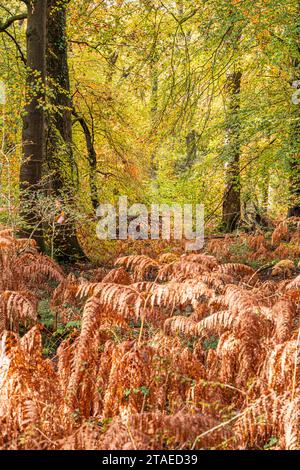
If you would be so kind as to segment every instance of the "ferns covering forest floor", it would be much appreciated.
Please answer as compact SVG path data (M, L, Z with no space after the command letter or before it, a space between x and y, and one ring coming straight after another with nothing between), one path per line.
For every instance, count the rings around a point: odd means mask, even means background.
M177 247L150 257L147 246L141 244L139 254L118 258L113 269L74 266L69 275L51 259L37 252L33 241L14 238L10 230L0 231L0 342L0 449L300 449L300 270L297 264L300 259L300 219L294 218L282 222L270 233L243 234L209 240L200 254L182 254Z

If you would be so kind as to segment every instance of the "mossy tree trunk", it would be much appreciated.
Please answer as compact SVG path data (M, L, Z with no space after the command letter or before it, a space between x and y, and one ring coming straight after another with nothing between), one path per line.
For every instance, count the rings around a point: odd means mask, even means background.
M226 162L225 167L225 189L223 199L223 205L222 224L225 231L231 232L236 229L241 215L241 200L240 177L240 115L239 117L241 82L242 74L238 67L228 74L226 86L227 92L227 107L226 128L225 151Z
M290 144L291 153L289 157L290 177L290 193L291 197L290 202L290 206L288 209L288 217L300 217L300 110L299 95L295 98L299 98L295 103L293 99L291 101L291 121ZM291 76L291 84L297 88L299 88L300 80L300 23L299 19L300 15L300 1L298 1L296 22L294 32L294 55L291 59L291 67L292 71Z
M70 85L68 61L68 46L66 33L67 15L66 11L68 2L59 0L48 0L47 17L47 78L49 89L49 99L51 107L47 115L47 122L46 171L50 176L50 192L63 203L66 199L71 205L79 185L77 170L74 157L72 141L72 115L73 105L70 90ZM66 213L64 222L61 226L57 226L56 244L58 249L56 256L63 261L68 261L74 258L83 257L83 253L76 236L75 220Z
M26 226L22 232L22 234L27 236L32 235L38 242L41 248L44 248L41 216L35 209L35 201L42 189L42 171L45 158L45 113L44 109L45 89L46 63L46 30L47 0L32 0L26 3L27 7L27 26L26 35L27 57L26 100L23 116L22 145L23 149L23 157L20 170L21 213Z

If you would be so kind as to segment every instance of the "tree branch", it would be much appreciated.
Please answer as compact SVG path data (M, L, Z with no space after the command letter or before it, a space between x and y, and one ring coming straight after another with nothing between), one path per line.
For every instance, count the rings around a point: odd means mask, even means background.
M82 128L85 138L88 156L88 160L90 172L89 171L90 177L90 183L91 199L94 210L98 207L97 188L95 179L95 175L97 171L97 157L95 149L93 143L93 137L88 125L83 116L78 113L73 106L72 113L75 118L75 122L79 122Z
M0 24L0 32L6 32L6 31L14 22L23 20L27 18L27 13L23 12L25 13L18 14L11 17L5 22L2 24Z
M14 36L8 31L8 29L11 25L17 21L21 21L27 18L27 13L25 12L23 13L12 16L7 20L3 23L0 23L0 33L4 33L13 41L16 46L17 49L20 54L20 57L23 63L26 65L26 59L22 51L21 47Z
M19 44L13 35L11 34L6 30L2 31L7 35L8 35L11 40L13 41L16 46L16 47L20 54L20 57L23 63L26 65L26 61L27 62L20 45Z

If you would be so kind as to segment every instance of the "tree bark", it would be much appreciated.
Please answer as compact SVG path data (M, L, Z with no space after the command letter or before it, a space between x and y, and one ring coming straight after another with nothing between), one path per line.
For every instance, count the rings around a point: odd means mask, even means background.
M193 128L186 136L186 160L185 164L186 168L191 168L195 162L197 157L197 146L198 134Z
M300 104L292 104L291 114L292 120L290 135L290 146L292 153L289 158L290 176L290 194L291 198L290 205L288 209L288 217L294 217L292 216L300 217L300 120ZM300 50L300 24L299 20L300 10L300 1L298 1L297 15L295 31L296 35L295 40L295 49L299 55L291 59L292 64L291 83L292 84L300 81L300 62L299 58Z
M51 110L47 115L47 139L46 154L47 172L50 172L51 192L63 203L65 198L72 202L78 183L78 176L73 152L72 139L72 113L73 105L70 90L70 84L68 62L68 49L66 33L66 13L67 3L60 0L48 0L47 17L47 50L46 54L47 64L47 79L50 90L49 97L51 105ZM63 225L57 228L56 245L58 249L56 257L63 261L69 261L73 258L84 257L83 252L77 240L75 222L66 215L66 219Z
M66 32L66 3L59 0L48 0L47 19L47 79L50 90L51 90L49 98L53 110L48 114L47 157L47 162L50 172L52 172L51 184L52 188L55 192L59 192L69 184L71 186L78 184L72 146L72 122L71 118L72 110L72 100L70 94L70 85L68 63L68 54Z
M97 157L96 152L94 146L93 137L91 133L88 125L86 121L83 116L81 116L73 107L73 115L75 118L75 123L76 121L80 124L84 134L86 143L88 164L89 164L89 177L90 193L92 205L94 210L96 210L99 204L98 198L98 194L96 178L97 172Z
M228 74L226 87L228 95L227 116L225 150L226 159L225 174L225 190L223 198L223 210L222 223L224 230L231 232L236 229L241 213L240 182L240 120L239 116L240 102L240 93L242 73L237 69Z
M33 235L37 240L42 249L43 247L42 222L39 215L34 209L35 206L34 201L38 194L42 189L41 181L45 152L45 114L43 105L45 97L46 47L46 0L33 0L27 3L28 14L27 15L27 29L26 34L27 56L26 101L23 117L23 129L22 133L23 153L23 159L20 171L21 207L21 213L26 224L26 228L22 232L28 236L34 231Z
M158 108L158 59L156 51L154 51L150 66L151 72L151 132L155 134L156 132L156 123ZM157 152L156 147L156 142L151 155L150 166L150 174L151 180L155 182L157 178L157 171L156 156Z

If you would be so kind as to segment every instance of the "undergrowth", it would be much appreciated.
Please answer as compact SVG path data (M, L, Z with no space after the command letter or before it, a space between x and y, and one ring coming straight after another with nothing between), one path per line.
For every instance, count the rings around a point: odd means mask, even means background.
M300 320L300 278L298 264L300 256L300 219L292 218L277 225L271 235L260 233L209 239L201 253L181 253L178 247L169 251L144 252L115 259L113 269L77 267L67 273L51 259L39 253L33 241L15 238L9 228L0 231L0 333L0 448L6 449L300 449L300 367L299 356Z

